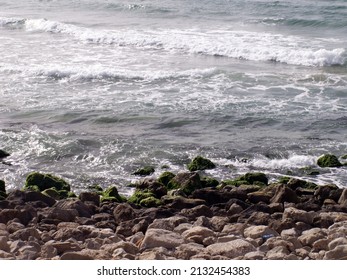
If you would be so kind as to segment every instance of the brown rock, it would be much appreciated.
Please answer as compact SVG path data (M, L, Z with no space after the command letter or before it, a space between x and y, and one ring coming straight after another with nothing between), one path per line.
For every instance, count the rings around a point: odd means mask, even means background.
M65 252L61 257L60 259L63 260L93 260L94 258L88 255L84 254L80 252Z
M313 247L313 243L325 237L326 237L326 233L321 229L317 228L315 228L302 232L302 234L298 239L303 245L304 246L308 246Z
M180 213L180 214L189 218L194 219L200 216L211 217L213 216L213 214L210 208L205 205L200 205L190 209L183 209Z
M11 251L10 250L10 248L8 244L8 238L5 236L0 236L0 250L7 252Z
M258 239L256 238L261 238L264 236L278 236L278 233L272 229L267 226L263 225L260 225L256 226L250 226L244 229L244 236L247 238Z
M101 205L100 204L100 195L96 193L90 192L82 192L81 194L80 192L79 199L83 202L90 202L97 206Z
M342 193L338 201L338 203L342 205L347 206L347 188L345 188Z
M18 230L12 234L10 235L10 239L13 240L21 240L26 241L30 239L28 238L34 238L38 240L40 239L40 235L36 228L32 227L28 227L30 228L26 228Z
M293 207L289 207L285 209L283 215L283 219L285 219L289 218L297 222L303 222L307 224L312 224L314 218L317 214L313 212L305 212L307 211L297 209Z
M206 248L206 253L208 253L213 256L220 255L232 259L243 256L248 253L256 250L256 248L252 244L245 240L241 239L237 239L229 242L223 243L219 243L213 244L207 247Z
M325 253L324 260L347 260L347 245L339 245L334 248L334 249L329 251Z
M160 229L148 229L143 240L140 248L142 250L159 247L163 247L169 249L174 248L184 243L184 240L182 236L174 232L166 230Z
M159 219L155 219L149 226L148 228L150 229L153 228L163 229L173 231L175 227L176 227L180 224L188 222L188 220L186 217L180 216L174 216L172 217Z
M128 204L127 203L123 203L116 206L113 212L114 218L117 221L115 222L119 222L132 220L137 217L136 216L135 210Z
M211 230L205 227L197 226L196 226L182 233L182 237L188 241L189 242L194 242L200 244L202 244L204 239L205 239L208 237L214 237L215 235L215 233Z
M296 193L291 188L287 187L284 185L277 185L275 191L275 193L271 200L271 203L280 203L289 202L298 203L299 201L299 199Z

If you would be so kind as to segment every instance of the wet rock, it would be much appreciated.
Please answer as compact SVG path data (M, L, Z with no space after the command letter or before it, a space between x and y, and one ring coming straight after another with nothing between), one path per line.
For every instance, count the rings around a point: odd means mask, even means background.
M198 173L194 172L181 172L176 175L173 179L171 179L167 186L169 190L174 189L179 189L185 193L186 195L190 195L192 193L196 190L202 188L200 177Z
M139 169L132 173L132 175L143 176L148 176L155 172L155 169L153 167L149 166L145 166L145 167Z
M31 173L27 176L24 188L30 190L32 186L36 186L40 192L50 188L54 188L59 191L70 191L70 185L64 180L63 179L53 175L49 174L45 174L37 172L32 172L34 173Z
M321 168L330 167L339 167L343 165L341 163L335 155L330 154L326 154L318 158L317 162L318 166L323 167Z
M0 149L0 159L2 159L9 156L11 155L9 153L5 151Z
M188 165L188 170L192 172L194 171L210 169L214 169L216 166L212 161L208 159L201 156L196 156Z

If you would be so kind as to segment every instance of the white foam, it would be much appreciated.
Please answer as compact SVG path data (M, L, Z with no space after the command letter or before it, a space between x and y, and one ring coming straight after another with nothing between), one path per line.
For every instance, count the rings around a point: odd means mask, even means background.
M280 34L275 34L264 32L259 32L220 30L204 30L188 29L184 30L168 29L162 29L136 30L132 29L112 30L100 30L87 28L65 23L43 19L26 19L24 25L25 29L29 31L67 34L77 39L85 42L101 44L112 44L120 46L130 46L142 49L158 49L178 53L180 52L213 56L223 56L238 59L242 59L256 61L272 61L295 65L314 66L320 66L343 65L346 61L346 50L343 48L338 48L330 49L326 47L327 41L319 38L312 39L296 36L287 36ZM23 19L0 18L0 24L23 24Z

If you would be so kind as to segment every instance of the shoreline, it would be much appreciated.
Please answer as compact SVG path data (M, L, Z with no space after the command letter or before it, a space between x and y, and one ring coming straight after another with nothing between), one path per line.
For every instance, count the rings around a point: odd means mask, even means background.
M285 178L275 183L269 183L265 173L246 173L238 178L220 183L214 179L200 176L199 171L213 167L208 159L196 157L188 166L189 171L183 171L176 174L165 172L157 178L144 178L135 185L136 189L133 195L128 198L121 196L115 186L104 190L97 186L92 187L76 196L71 192L70 185L62 179L53 175L34 172L27 177L24 189L6 193L5 182L1 181L0 187L4 197L0 200L0 259L51 259L56 260L91 259L127 259L131 260L152 259L239 259L244 260L265 259L270 260L347 259L347 188L342 189L332 185L317 185L294 178ZM141 170L143 176L152 173L153 169Z

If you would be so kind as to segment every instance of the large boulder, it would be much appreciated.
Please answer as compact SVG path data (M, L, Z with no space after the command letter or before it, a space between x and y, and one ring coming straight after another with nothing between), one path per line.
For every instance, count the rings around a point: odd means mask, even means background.
M64 191L69 192L70 190L70 184L69 184L64 180L63 179L53 175L49 174L45 174L37 172L32 172L27 176L25 184L24 189L35 189L42 192L43 191L47 189L54 188L58 191Z
M168 249L172 249L175 248L184 243L184 239L180 234L167 230L161 229L157 229L151 228L153 229L148 229L142 242L140 248L142 250L155 248L159 247L163 247Z
M202 187L202 186L199 174L195 172L182 172L177 174L174 178L172 178L168 184L168 189L179 189L183 191L186 195L190 195L194 190L199 189Z
M201 156L196 156L188 165L188 170L192 172L200 170L212 169L216 167L216 165L210 160Z
M318 158L317 162L318 166L323 167L321 168L330 167L341 167L342 165L341 163L335 155L330 154L326 154Z
M210 245L206 247L206 252L213 256L215 255L219 255L224 256L230 259L234 259L238 257L241 257L248 253L256 250L255 246L253 245L249 242L245 240L241 239L237 239L227 242L221 243L217 243Z

